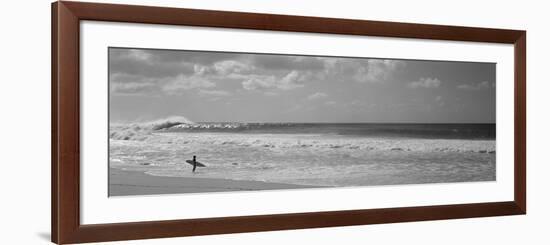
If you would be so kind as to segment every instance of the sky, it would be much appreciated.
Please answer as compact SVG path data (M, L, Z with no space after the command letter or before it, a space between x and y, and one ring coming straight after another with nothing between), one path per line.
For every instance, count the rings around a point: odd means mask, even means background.
M110 47L109 52L109 110L111 122L131 122L153 120L176 116L182 116L194 122L289 122L338 123L495 123L496 105L496 63L406 60L353 57L302 56L281 54L267 54L116 48Z

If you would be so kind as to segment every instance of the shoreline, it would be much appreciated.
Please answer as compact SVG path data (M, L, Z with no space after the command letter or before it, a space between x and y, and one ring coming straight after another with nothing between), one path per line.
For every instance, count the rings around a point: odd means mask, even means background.
M108 193L109 197L116 196L146 195L167 194L207 193L212 192L258 191L263 190L297 189L312 188L321 188L325 186L315 186L265 182L261 181L233 180L226 179L206 178L173 177L157 176L149 175L139 171L129 171L110 167L109 170L109 188Z

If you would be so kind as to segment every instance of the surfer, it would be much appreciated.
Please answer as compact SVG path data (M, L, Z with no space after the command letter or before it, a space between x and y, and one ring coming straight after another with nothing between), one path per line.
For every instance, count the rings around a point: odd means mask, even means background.
M197 165L196 157L194 154L193 159L193 168L192 172L195 172Z
M199 163L196 159L196 156L193 156L193 160L186 160L185 162L193 166L193 167L192 171L195 172L196 168L199 167L206 167L205 165L200 162Z

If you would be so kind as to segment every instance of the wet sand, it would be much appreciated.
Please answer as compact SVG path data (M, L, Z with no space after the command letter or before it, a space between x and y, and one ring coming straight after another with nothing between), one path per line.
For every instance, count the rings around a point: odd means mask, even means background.
M149 195L160 194L194 193L215 192L248 191L286 189L311 188L316 188L321 186L294 185L290 184L273 183L258 181L248 181L206 178L170 177L153 176L141 172L133 171L126 171L114 168L110 168L109 177L109 196Z

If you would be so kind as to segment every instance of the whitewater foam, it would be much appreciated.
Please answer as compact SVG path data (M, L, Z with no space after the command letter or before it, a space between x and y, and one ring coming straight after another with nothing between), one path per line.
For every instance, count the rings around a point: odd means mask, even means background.
M147 139L151 136L154 131L161 130L183 124L190 125L195 124L192 121L182 116L173 116L162 119L150 121L131 123L111 123L109 129L109 138L117 140L135 140L142 141Z
M152 175L196 178L196 177L219 178L239 180L257 180L270 182L330 186L340 186L471 181L489 181L495 179L495 157L496 145L494 139L428 138L388 137L373 135L352 136L348 135L319 133L297 133L296 129L284 134L280 128L285 126L275 126L276 133L262 133L236 130L222 131L217 130L232 125L243 128L245 124L213 123L199 123L195 124L179 119L168 119L149 122L126 124L112 124L110 128L110 166L119 168L142 171ZM184 160L190 159L196 154L200 161L208 167L193 174ZM206 130L181 130L191 126L210 125ZM274 125L264 125L260 127L271 127Z

